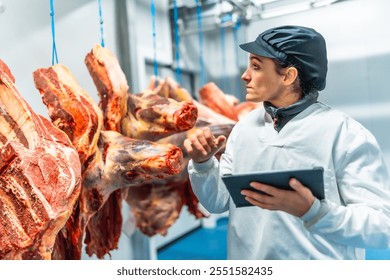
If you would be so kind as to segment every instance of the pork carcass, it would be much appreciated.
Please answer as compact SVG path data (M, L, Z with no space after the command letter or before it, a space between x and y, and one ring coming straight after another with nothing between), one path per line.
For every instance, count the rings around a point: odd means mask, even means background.
M64 226L72 212L80 193L81 181L81 167L77 152L65 133L52 125L50 121L36 114L19 93L14 84L14 78L5 63L0 60L0 216L0 259L51 259L54 244L58 233Z

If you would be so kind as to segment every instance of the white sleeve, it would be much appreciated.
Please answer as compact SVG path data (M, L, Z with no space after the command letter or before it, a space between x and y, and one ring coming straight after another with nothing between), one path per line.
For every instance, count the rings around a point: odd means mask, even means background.
M340 144L345 146L339 149L347 150L341 162L336 162L336 179L340 197L344 205L339 205L328 200L317 201L309 211L302 218L307 229L312 232L346 245L363 248L390 248L390 186L387 169L381 154L380 149L375 139L369 132L352 135L354 137L346 137L346 141Z
M196 163L190 160L188 167L189 176L192 188L194 193L204 208L211 213L222 213L228 210L229 206L229 194L221 181L219 173L219 165L218 160L213 156L209 161L202 163Z
M222 213L229 210L230 195L227 189L221 178L221 175L231 173L232 167L232 160L233 156L231 155L234 139L233 141L234 128L228 139L225 150L221 157L220 162L214 157L203 163L196 163L191 160L188 165L188 171L191 184L194 193L197 197L202 205L204 207L211 213Z

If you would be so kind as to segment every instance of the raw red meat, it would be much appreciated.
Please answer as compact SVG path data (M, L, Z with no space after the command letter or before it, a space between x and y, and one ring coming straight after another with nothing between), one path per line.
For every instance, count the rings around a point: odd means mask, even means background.
M0 259L50 259L58 232L62 229L72 212L80 193L81 173L81 168L77 153L67 136L43 117L36 114L19 93L14 84L15 80L5 63L0 60L0 216Z
M191 95L185 88L181 86L173 79L169 77L162 79L158 77L152 76L150 80L149 85L147 90L151 90L154 93L166 98L170 98L180 102L183 101L192 101L193 99Z
M255 109L259 107L262 103L262 102L257 103L248 101L244 101L246 102L242 102L236 105L235 104L235 108L239 118L240 119L246 115L246 114Z
M234 121L238 121L238 117L233 105L226 99L225 94L215 83L209 82L199 89L200 101L203 104L207 106L216 112L225 116L229 118Z
M102 155L96 158L96 162L87 170L83 173L83 186L82 205L87 205L86 211L91 213L100 210L92 218L88 224L87 239L89 247L87 253L95 253L98 257L102 257L111 250L116 248L122 224L117 222L117 216L120 215L121 208L115 205L121 205L124 195L123 190L127 190L130 197L135 198L141 185L145 185L155 181L162 180L166 177L177 174L181 171L183 158L182 151L177 147L171 144L160 144L145 140L131 139L113 131L102 131L98 149L102 151ZM109 204L105 203L102 208L101 203L110 199L114 203L116 198L116 203ZM108 224L112 226L108 227L102 227ZM152 196L148 199L152 202ZM117 191L122 189L122 193ZM111 231L114 230L116 234Z
M122 70L117 57L108 49L96 44L89 53L85 56L85 63L97 89L99 94L100 100L99 106L103 112L105 129L121 132L121 121L127 111L127 96L129 88L126 77Z
M95 254L100 258L117 247L122 224L121 210L122 192L128 188L176 174L180 172L182 167L182 151L177 147L171 144L159 144L144 140L135 139L126 137L115 131L101 131L101 111L81 88L68 70L63 66L56 65L46 69L39 69L34 72L35 82L49 111L54 123L65 129L75 142L84 139L90 141L85 145L77 145L79 154L88 155L83 163L82 182L82 191L77 204L71 217L57 240L54 255L55 259L79 259L81 254L82 239L85 233L86 252L91 255ZM99 136L95 142L97 132ZM81 113L84 117L78 117ZM77 122L72 121L77 118Z
M64 65L58 64L51 67L38 69L33 72L34 82L41 95L43 102L48 109L48 113L54 125L66 133L76 148L78 152L81 163L84 164L90 156L94 155L97 148L97 144L103 124L103 117L102 112L84 89L80 86L75 78Z
M197 107L191 102L184 101L180 102L170 98L165 98L153 93L141 93L128 95L127 105L128 109L126 116L122 120L122 134L137 139L146 139L151 141L155 141L173 134L191 129L195 124L198 116Z
M115 106L109 106L110 102L99 102L105 116L118 116L122 115L122 119L117 118L109 125L105 124L106 128L120 132L125 135L137 139L144 139L154 141L170 135L190 129L194 126L197 118L197 109L192 102L185 100L174 100L170 98L174 95L183 97L187 94L184 89L178 88L172 79L166 79L164 84L159 88L160 96L149 90L142 94L128 94L125 115L121 109L126 107L120 104L124 99L121 89L126 87L126 80L122 78L115 80L115 76L124 77L117 59L110 55L103 55L105 51L101 47L95 46L95 51L91 51L87 56L86 63L100 96L107 100L114 100ZM128 202L131 206L132 211L136 218L136 222L140 230L146 234L153 235L159 232L165 232L176 219L183 203L182 197L173 203L171 197L178 195L162 191L167 188L176 189L183 194L184 187L175 188L171 185L161 185L167 175L163 177L140 181L138 187L128 188ZM123 196L116 193L111 195L104 206L107 210L103 216L100 209L98 215L93 216L90 225L103 225L104 221L115 218L119 224L121 200L116 198ZM111 239L118 240L117 236L108 234L102 226L94 226L88 230L91 240L106 240L100 242L106 244L115 244ZM105 246L100 246L97 254L105 251ZM180 163L180 171L186 166ZM151 227L143 225L155 225L159 227ZM176 178L175 174L167 178ZM109 211L117 213L114 216ZM155 215L158 211L160 215Z

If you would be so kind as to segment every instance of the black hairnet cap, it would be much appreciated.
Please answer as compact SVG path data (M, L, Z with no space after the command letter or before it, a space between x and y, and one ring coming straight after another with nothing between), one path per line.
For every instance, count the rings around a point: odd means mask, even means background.
M326 42L322 35L313 29L301 26L294 26L288 25L269 29L260 34L255 41L239 45L243 50L256 55L270 58L274 58L284 63L292 63L298 70L302 79L307 83L311 84L318 90L322 90L326 87L327 64L327 59Z

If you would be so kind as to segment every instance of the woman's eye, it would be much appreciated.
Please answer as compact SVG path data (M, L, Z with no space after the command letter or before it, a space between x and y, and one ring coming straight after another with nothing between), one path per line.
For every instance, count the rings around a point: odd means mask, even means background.
M258 70L260 67L258 65L254 64L253 63L252 67L254 70Z

